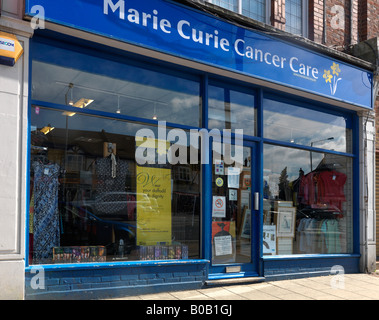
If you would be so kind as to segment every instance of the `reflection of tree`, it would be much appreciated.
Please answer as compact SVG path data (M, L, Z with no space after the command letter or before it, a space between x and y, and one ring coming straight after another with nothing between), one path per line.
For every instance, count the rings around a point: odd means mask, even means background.
M287 167L285 167L281 172L279 179L279 199L288 201L291 200L291 192L288 179L287 171Z
M267 199L271 199L272 195L271 190L270 192L270 187L267 180L264 180L264 184L263 188L264 198Z

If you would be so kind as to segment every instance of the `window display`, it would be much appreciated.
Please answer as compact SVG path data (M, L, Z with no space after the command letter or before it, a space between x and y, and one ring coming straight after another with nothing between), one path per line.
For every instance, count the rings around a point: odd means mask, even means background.
M76 114L70 117L63 112L34 106L31 111L31 158L29 234L29 264L72 263L143 260L188 259L199 258L200 198L200 164L138 165L135 160L136 143L135 138L136 132L141 128L149 127L155 133L158 129L153 126L145 126L129 122Z
M352 196L352 159L344 156L312 152L315 169L311 170L310 157L311 152L307 151L268 145L264 146L264 226L275 226L276 248L272 252L266 251L266 254L286 255L291 254L318 254L351 253L353 240L352 229L353 217Z
M352 152L352 125L351 118L344 115L329 113L316 110L299 106L293 103L276 97L268 98L264 98L264 110L263 114L264 122L264 134L265 138L301 145L342 152ZM312 170L314 169L311 152L310 159Z
M201 104L200 91L200 78L177 72L171 69L152 66L118 55L116 60L105 59L94 54L89 55L72 50L67 46L58 50L54 47L46 44L35 42L33 53L33 81L32 94L34 100L75 107L79 109L86 109L152 120L157 120L196 127L200 127ZM69 116L74 116L75 112L65 112Z
M246 90L246 92L240 91L227 86L215 86L211 85L209 88L209 104L208 125L210 129L216 128L220 130L227 129L234 130L239 129L243 129L243 134L252 136L256 135L256 119L255 98L253 90Z

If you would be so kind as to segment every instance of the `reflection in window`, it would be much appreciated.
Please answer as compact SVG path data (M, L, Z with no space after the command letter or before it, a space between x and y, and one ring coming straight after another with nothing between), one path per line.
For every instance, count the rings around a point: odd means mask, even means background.
M31 111L31 185L29 226L30 264L70 263L114 261L182 259L199 258L200 194L200 165L137 165L135 157L136 146L135 135L140 128L149 128L157 137L157 128L121 121L76 114L70 117L62 111L54 111L34 106ZM151 149L157 154L157 140L152 139ZM170 148L170 142L166 142L166 147Z
M62 49L61 54L50 53L57 58L51 63L41 61L49 58L49 54L52 48L46 45L37 44L39 49L33 62L33 81L32 98L36 100L77 107L148 119L163 121L198 127L200 126L201 103L200 92L200 82L196 77L188 79L177 74L173 75L167 73L150 70L146 66L130 65Z
M342 116L334 115L300 107L294 105L265 98L264 101L264 109L263 113L264 119L264 137L270 139L319 148L344 152L351 152L352 148L351 137L350 121L346 118Z
M251 240L252 236L251 219L251 149L243 146L243 156L242 163L235 162L232 166L225 161L225 154L221 155L219 159L215 161L213 165L212 188L212 265L231 263L247 263L251 262Z
M351 253L353 240L352 229L353 204L352 193L352 159L337 155L312 152L276 146L264 145L264 227L263 232L264 254L275 255L302 254L318 254ZM314 169L310 170L311 162Z
M208 125L210 129L216 128L220 130L225 129L229 129L233 130L238 129L243 129L243 133L246 135L255 135L255 126L256 112L254 107L255 105L255 100L254 95L241 92L222 87L209 86L209 112L208 110L209 121Z

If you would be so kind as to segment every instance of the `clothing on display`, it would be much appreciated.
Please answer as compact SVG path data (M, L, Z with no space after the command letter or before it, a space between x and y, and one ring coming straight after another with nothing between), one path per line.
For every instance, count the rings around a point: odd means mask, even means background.
M318 253L322 254L341 253L346 250L345 232L343 219L328 219L304 218L299 220L296 235L296 244L298 253Z
M94 209L98 215L121 214L127 215L127 202L125 186L126 186L126 177L129 171L129 167L127 161L123 160L118 160L115 164L115 159L111 156L104 158L100 158L96 160L97 190L97 195L95 201Z
M344 172L328 169L336 165L321 163L318 168L306 175L300 167L298 178L288 182L287 175L287 167L283 169L278 182L278 192L276 197L271 200L267 199L264 211L264 225L278 225L278 217L285 207L294 207L296 211L295 233L294 235L291 253L302 254L325 254L344 253L350 251L348 240L350 236L347 229L349 216L348 212L350 204L346 204L345 187L347 176ZM270 193L266 191L267 198L271 197Z
M33 165L34 173L33 194L31 199L34 204L33 214L31 218L29 226L31 235L33 233L33 263L43 263L51 261L53 253L53 248L60 245L60 229L58 205L58 192L59 184L58 179L60 168L58 164L43 164L39 162L34 162Z
M343 189L346 182L347 176L343 173L335 171L326 171L314 171L300 177L300 182L298 185L298 200L299 204L308 205L316 205L318 204L327 205L331 208L332 206L340 211L342 210L342 203L346 200Z

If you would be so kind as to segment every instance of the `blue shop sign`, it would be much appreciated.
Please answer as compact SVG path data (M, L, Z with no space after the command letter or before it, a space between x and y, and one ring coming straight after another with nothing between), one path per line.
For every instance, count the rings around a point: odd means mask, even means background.
M207 14L164 0L26 0L26 14L32 17L44 13L46 21L49 21L170 54L250 76L367 108L372 108L372 73L356 67L286 42L265 34L236 26Z

